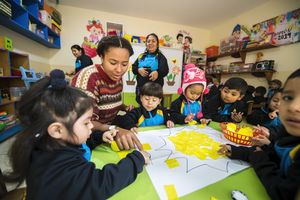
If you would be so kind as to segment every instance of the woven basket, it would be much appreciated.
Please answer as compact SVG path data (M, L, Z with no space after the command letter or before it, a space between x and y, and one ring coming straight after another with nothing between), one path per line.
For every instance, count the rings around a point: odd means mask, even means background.
M222 122L224 123L220 123L221 129L224 134L225 138L226 138L231 141L237 144L246 145L252 145L252 140L251 142L252 137L243 135L237 133L241 127L242 128L247 127L246 125L241 126L237 124L237 127L236 132L231 131L227 130L227 122ZM253 136L254 136L258 135L258 131L257 133L256 129L253 129Z

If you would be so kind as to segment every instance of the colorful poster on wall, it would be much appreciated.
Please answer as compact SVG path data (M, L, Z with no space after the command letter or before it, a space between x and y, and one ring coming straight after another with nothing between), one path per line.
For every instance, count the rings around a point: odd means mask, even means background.
M102 25L100 22L100 20L96 20L92 19L94 20L89 20L87 25L86 26L87 31L89 32L89 36L85 36L82 45L83 49L84 47L85 52L89 57L93 58L97 56L97 51L96 53L97 46L102 37L105 35Z
M260 45L267 43L271 43L277 45L281 45L293 43L298 42L300 41L300 9L296 9L298 10L291 11L287 13L280 15L276 17L257 24L253 25L251 32L250 40L253 41L259 42L259 46Z

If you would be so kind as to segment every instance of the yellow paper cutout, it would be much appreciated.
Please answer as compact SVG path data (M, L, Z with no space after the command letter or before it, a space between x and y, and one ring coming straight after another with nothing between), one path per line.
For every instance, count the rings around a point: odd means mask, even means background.
M129 150L125 150L117 152L118 155L120 159L125 158L127 155L128 154L132 151Z
M221 156L216 152L219 150L220 146L220 142L215 141L207 135L194 131L182 131L177 134L177 135L168 137L171 142L175 145L175 149L180 152L187 155L193 156L193 155L197 157L198 159L203 160L207 159L207 157L209 157L214 160L218 159Z
M144 143L146 144L142 144L143 149L146 150L151 150L152 149L149 143Z
M119 152L120 150L116 142L117 141L112 141L111 144L111 149L116 152Z
M210 200L218 200L216 197L212 196L211 195Z
M176 168L177 167L180 165L178 161L175 159L169 159L164 162L168 165L168 167L172 169L172 168Z
M167 194L168 200L177 200L179 199L174 185L172 184L170 185L165 185L164 188Z
M206 126L206 124L201 124L196 127L198 128L205 128Z
M193 120L189 122L188 121L188 125L193 125L197 124L197 121L195 120Z

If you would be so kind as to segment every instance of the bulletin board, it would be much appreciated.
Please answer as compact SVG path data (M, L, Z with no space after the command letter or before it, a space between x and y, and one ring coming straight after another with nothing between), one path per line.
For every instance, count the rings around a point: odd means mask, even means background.
M169 73L164 79L164 85L163 89L164 93L172 94L176 94L179 87L181 87L181 81L182 67L183 51L180 49L173 48L167 47L159 47L159 48L163 54L167 59L169 68ZM132 46L134 51L134 55L131 56L130 60L130 64L128 68L128 71L124 74L123 79L123 92L131 93L135 93L136 86L137 82L136 81L136 77L132 72L132 65L135 61L139 55L145 51L145 44L136 44L132 43Z

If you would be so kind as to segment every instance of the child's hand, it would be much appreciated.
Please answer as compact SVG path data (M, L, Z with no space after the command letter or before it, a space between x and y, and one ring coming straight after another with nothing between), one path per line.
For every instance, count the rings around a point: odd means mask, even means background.
M260 146L260 147L265 145L269 145L271 143L269 139L264 135L259 135L255 137L252 137L252 140L253 146Z
M232 112L231 115L231 119L235 121L236 122L241 122L242 120L243 112L237 112L239 113L235 112Z
M130 131L136 134L138 134L138 128L136 127L134 127L130 129Z
M201 119L200 120L201 125L202 124L206 124L206 125L211 121L213 120L209 119L203 118Z
M148 152L144 151L140 151L141 154L143 155L145 162L146 165L150 163L150 154Z
M111 143L114 139L114 138L116 135L118 131L119 130L114 129L112 130L110 130L103 133L102 137L103 141L107 143Z
M254 129L261 134L267 137L268 139L270 134L270 133L269 129L263 126L261 126L257 125L259 126L254 126L253 129Z
M187 123L193 120L194 116L194 114L192 113L190 114L188 114L185 119L184 122Z
M269 113L268 115L270 119L273 119L277 117L278 116L277 112L278 114L278 110L276 110L274 111Z
M220 150L219 148L218 152L220 155L231 156L231 146L230 145L226 145L222 144L224 145L220 145Z
M170 120L168 120L166 124L167 128L173 128L174 126L174 122Z
M132 105L128 105L127 107L126 105L125 111L128 112L134 109L135 107Z

